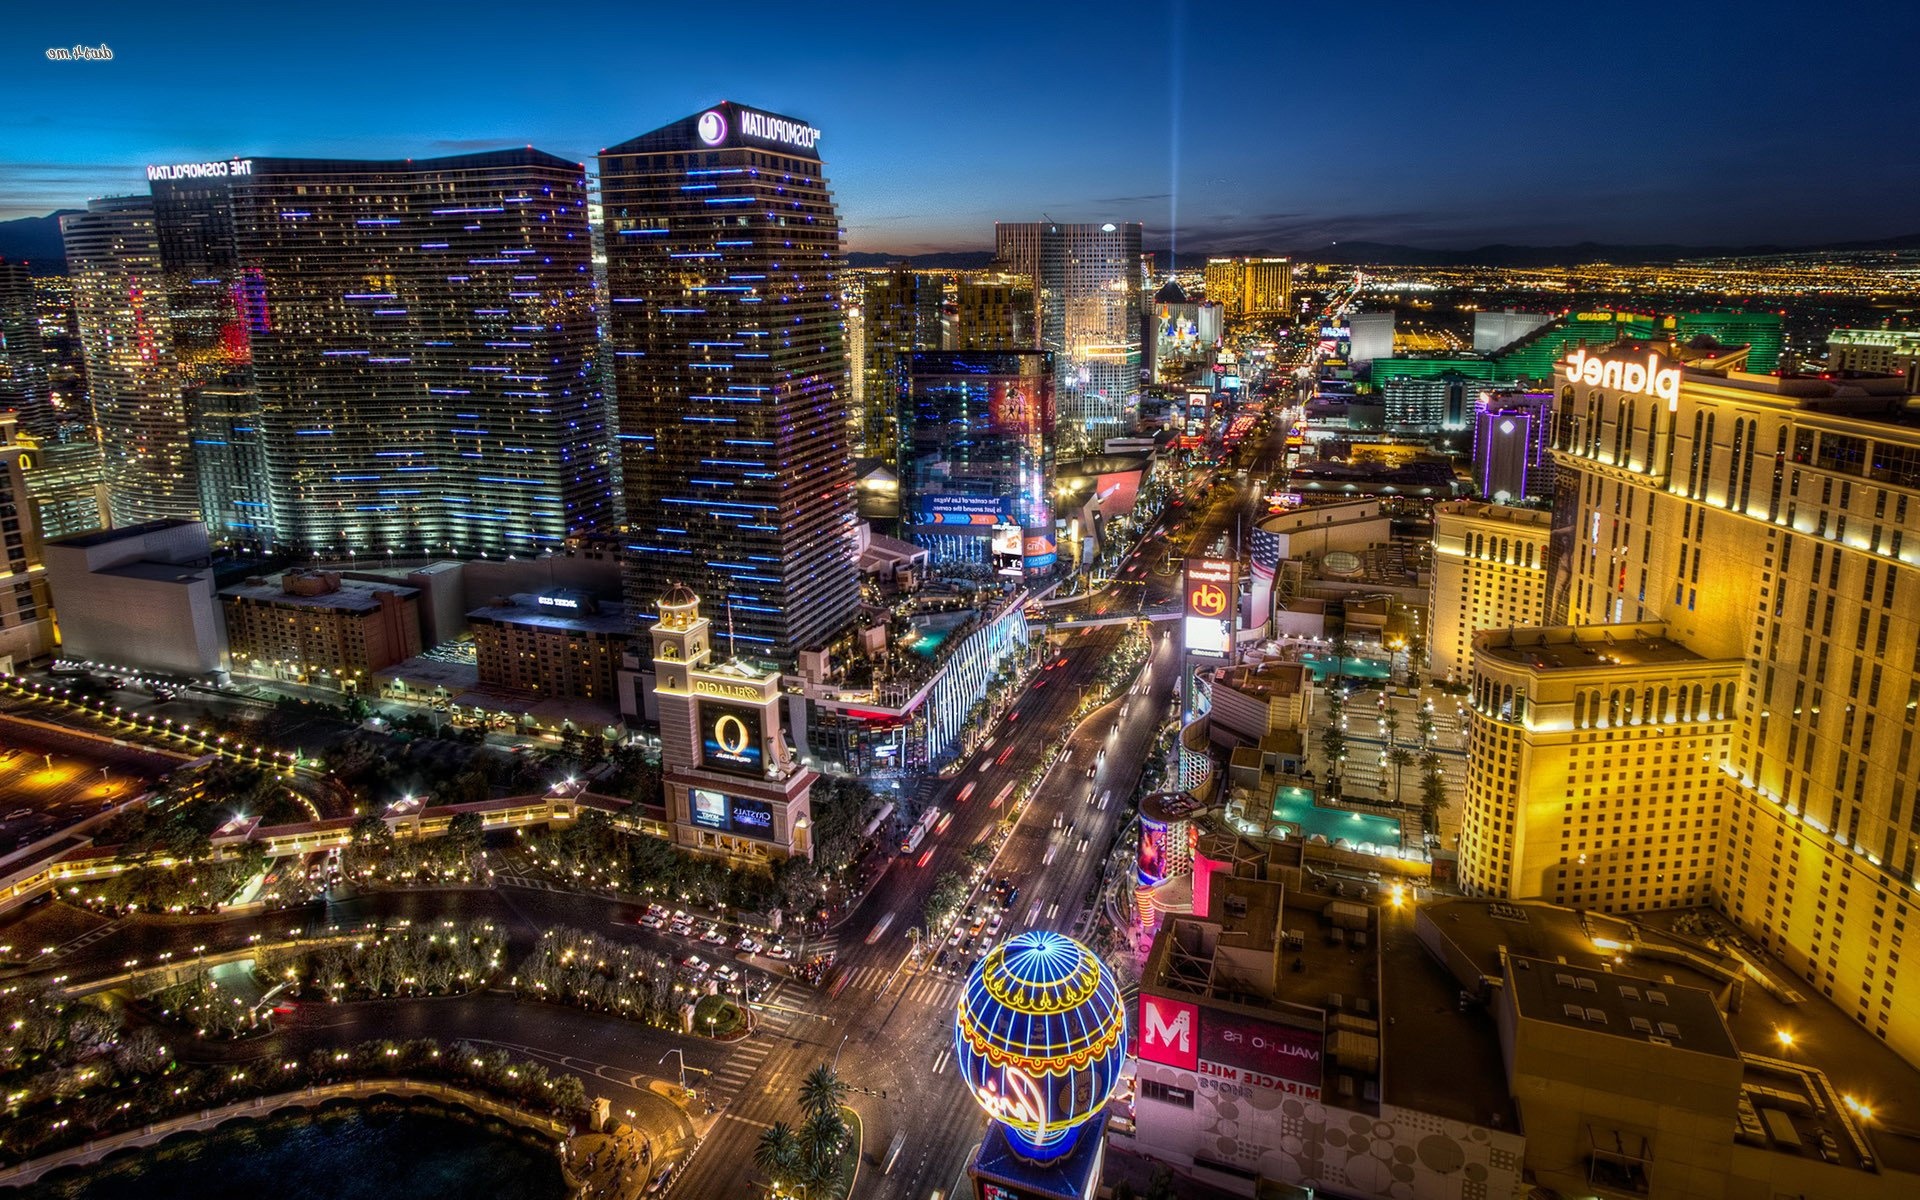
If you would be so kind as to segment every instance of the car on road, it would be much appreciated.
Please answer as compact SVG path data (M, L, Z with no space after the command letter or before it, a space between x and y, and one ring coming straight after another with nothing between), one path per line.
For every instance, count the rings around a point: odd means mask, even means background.
M639 919L639 924L653 930L660 930L666 927L667 919L659 914L650 913L642 915Z
M768 957L780 960L790 960L793 956L793 950L783 945L767 945L762 952Z
M760 942L750 935L742 935L736 944L736 948L742 952L752 954L762 953L763 947Z
M739 979L740 971L733 963L722 963L713 970L714 977L723 982L731 983Z
M717 945L726 945L730 939L728 935L717 925L709 925L701 935L700 940L707 943Z
M5 821L11 821L23 819L34 815L34 811L30 808L21 808L6 814Z
M971 797L977 786L977 782L970 782L963 787L956 797L956 803L963 804Z
M680 960L679 966L695 975L704 975L710 970L711 964L697 955L689 954Z

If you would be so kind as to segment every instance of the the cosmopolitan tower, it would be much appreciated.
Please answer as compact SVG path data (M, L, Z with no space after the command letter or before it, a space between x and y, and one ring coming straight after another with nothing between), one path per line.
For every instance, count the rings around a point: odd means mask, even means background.
M528 148L434 159L385 161L254 159L229 164L237 293L245 309L278 542L334 554L532 554L557 548L567 535L611 522L604 402L594 380L595 320L583 166Z
M853 475L847 442L849 389L842 337L840 228L816 147L821 133L804 122L725 102L602 152L601 174L608 254L608 347L613 352L628 526L627 601L638 622L649 623L672 582L683 580L698 591L720 631L730 631L739 651L790 662L799 650L822 645L850 621L858 594L852 549Z

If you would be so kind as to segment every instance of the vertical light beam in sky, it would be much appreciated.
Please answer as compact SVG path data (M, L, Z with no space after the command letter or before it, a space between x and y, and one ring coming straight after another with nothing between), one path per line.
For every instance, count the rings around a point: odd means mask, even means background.
M1170 0L1169 63L1169 187L1169 224L1168 229L1169 247L1167 272L1170 276L1177 266L1178 194L1180 175L1181 112L1184 87L1183 44L1184 0Z

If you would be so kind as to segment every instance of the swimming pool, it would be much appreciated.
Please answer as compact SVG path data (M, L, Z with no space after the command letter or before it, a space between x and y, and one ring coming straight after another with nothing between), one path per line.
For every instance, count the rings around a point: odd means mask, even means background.
M1371 658L1347 657L1344 661L1344 674L1350 678L1384 680L1390 676L1389 666L1385 661ZM1335 660L1332 656L1306 652L1300 659L1310 670L1316 682L1322 682L1333 673Z
M1371 814L1324 808L1317 805L1311 792L1298 787L1284 786L1277 790L1272 807L1272 821L1293 825L1304 836L1320 835L1331 843L1342 839L1355 848L1371 847L1389 853L1397 853L1401 845L1401 823L1391 818Z
M963 625L974 615L972 610L962 610L954 612L926 614L912 618L913 636L904 643L904 647L912 653L930 659L935 657L943 644L955 629Z

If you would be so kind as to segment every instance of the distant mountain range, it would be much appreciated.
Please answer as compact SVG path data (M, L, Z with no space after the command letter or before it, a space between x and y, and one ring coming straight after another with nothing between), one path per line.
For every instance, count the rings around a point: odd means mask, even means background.
M1469 249L1439 249L1363 241L1335 243L1312 250L1288 254L1299 262L1412 266L1552 267L1601 262L1628 265L1667 263L1682 259L1759 256L1792 253L1837 253L1904 250L1920 250L1920 233L1881 240L1808 246L1755 245L1741 246L1693 246L1673 244L1610 244L1590 242L1560 246L1487 245ZM923 269L958 269L983 267L993 258L990 251L953 251L907 256L855 251L847 256L852 267L875 267L901 262ZM1245 250L1216 252L1184 247L1177 256L1180 264L1193 265L1214 254L1248 254ZM1168 261L1166 247L1151 248L1160 264Z
M1669 244L1610 244L1589 242L1560 246L1488 245L1470 249L1438 249L1365 241L1335 243L1289 256L1300 262L1453 267L1473 266L1524 267L1569 266L1597 262L1637 266L1687 259L1821 252L1831 253L1920 250L1920 233L1881 240L1808 246L1759 245L1710 247ZM64 252L57 218L74 210L60 210L46 216L0 221L0 257L29 263L36 273L58 274L64 271ZM921 269L978 269L986 266L994 256L990 250L957 250L905 256L871 252L852 252L847 259L853 267L876 267L902 262ZM1177 261L1191 266L1216 253L1248 253L1182 248ZM1153 249L1157 262L1167 262L1167 248Z
M46 216L0 221L0 258L28 263L34 274L62 274L65 270L64 249L58 219L63 215L84 210L59 210Z

